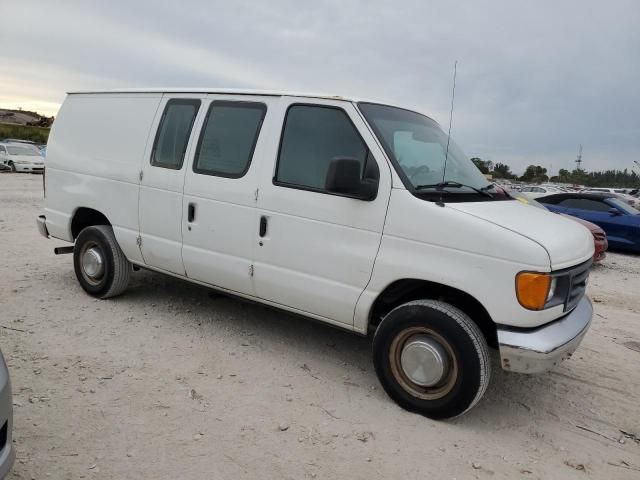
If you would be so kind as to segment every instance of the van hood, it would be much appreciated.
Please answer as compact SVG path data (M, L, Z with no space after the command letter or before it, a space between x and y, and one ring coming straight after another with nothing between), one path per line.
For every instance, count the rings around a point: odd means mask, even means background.
M532 240L544 248L549 256L551 269L557 270L569 267L585 261L593 256L594 248L594 240L590 231L578 223L551 212L539 208L524 204L516 200L504 200L506 201L449 203L447 207L472 215L512 231Z

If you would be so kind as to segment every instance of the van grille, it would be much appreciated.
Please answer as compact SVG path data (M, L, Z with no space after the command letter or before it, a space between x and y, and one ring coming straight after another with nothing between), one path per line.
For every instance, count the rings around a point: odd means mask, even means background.
M586 287L592 260L590 260L568 270L569 280L569 288L567 298L566 298L564 311L570 311L577 305L584 295L586 291Z

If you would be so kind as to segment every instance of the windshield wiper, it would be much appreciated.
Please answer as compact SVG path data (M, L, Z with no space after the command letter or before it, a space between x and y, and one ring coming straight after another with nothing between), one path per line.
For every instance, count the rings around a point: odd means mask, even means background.
M484 187L478 188L468 185L457 182L451 181L445 181L434 184L419 185L414 188L417 190L422 190L430 188L434 188L440 191L446 188L461 188L465 187L470 189L482 195L490 198L494 198L492 194L487 191L495 186L492 183Z

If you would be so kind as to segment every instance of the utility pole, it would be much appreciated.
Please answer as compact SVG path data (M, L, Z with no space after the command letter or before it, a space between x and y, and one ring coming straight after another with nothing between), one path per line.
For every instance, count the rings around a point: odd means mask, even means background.
M576 170L581 170L582 159L582 155L583 147L580 143L577 157L575 161L576 165Z

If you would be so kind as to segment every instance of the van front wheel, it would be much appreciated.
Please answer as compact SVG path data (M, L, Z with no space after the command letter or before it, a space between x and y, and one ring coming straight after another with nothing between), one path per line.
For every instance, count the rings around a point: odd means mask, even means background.
M491 366L487 343L478 326L461 310L445 302L432 300L417 300L398 306L385 317L377 328L373 341L374 366L380 381L387 394L403 408L434 419L451 418L462 414L473 407L483 395L489 383Z
M119 246L110 225L98 225L84 228L77 237L74 248L74 269L78 280L83 289L92 296L104 299L118 295L124 292L128 285L132 267Z

